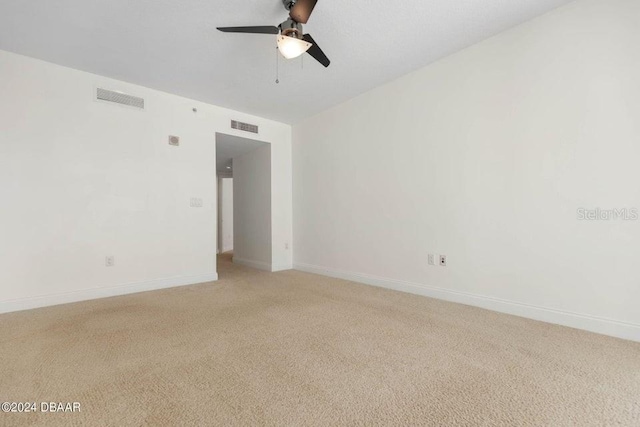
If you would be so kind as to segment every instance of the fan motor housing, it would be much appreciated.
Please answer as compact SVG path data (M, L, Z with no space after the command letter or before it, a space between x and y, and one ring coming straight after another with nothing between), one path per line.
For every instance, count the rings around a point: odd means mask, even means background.
M284 6L286 10L289 10L295 5L296 1L297 0L282 0Z
M280 24L281 34L285 36L298 38L299 39L303 39L303 25L291 19L289 19Z

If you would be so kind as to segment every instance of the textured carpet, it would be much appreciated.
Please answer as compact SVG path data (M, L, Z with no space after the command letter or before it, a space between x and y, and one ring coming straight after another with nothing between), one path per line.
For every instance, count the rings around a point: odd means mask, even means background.
M473 308L294 271L271 274L232 265L228 256L220 260L220 282L0 315L0 401L81 402L81 413L0 414L0 425L431 425L640 426L640 344Z

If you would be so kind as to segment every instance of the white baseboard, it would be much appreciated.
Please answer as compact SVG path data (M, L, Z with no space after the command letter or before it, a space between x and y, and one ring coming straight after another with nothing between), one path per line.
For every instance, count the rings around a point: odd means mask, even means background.
M261 270L271 272L276 272L294 269L292 265L277 265L271 264L264 262L245 259L234 256L232 261L237 264Z
M293 269L293 265L289 264L285 265L274 265L273 264L271 272L277 272L291 270Z
M0 301L0 313L5 313L63 304L129 294L196 284L210 282L218 280L218 273L210 273L201 275L177 277L153 280L144 282L132 283L122 285L75 291L6 301Z
M477 307L536 320L565 326L634 341L640 341L640 325L616 320L575 313L526 304L469 293L456 291L415 283L401 281L358 273L341 271L325 267L301 263L294 263L294 269L302 271L346 280L395 290Z
M233 263L257 269L272 272L272 265L269 263L258 261L251 260L240 258L236 256L233 256Z

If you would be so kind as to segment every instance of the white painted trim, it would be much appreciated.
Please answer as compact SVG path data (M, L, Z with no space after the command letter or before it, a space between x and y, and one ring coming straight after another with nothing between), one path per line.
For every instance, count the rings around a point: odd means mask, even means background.
M294 263L294 268L297 270L399 291L452 302L478 307L494 311L565 326L634 341L640 342L640 325L621 321L547 308L464 292L450 290L421 284L401 281L364 274L341 271L325 267L301 263Z
M233 263L248 267L271 272L272 270L272 265L268 263L263 262L244 259L233 256Z
M265 271L272 272L276 272L290 270L294 269L292 264L285 265L275 265L263 262L244 259L233 256L233 262L237 264Z
M5 313L63 304L96 299L130 294L149 291L183 286L209 282L218 280L218 273L211 273L201 275L177 277L153 280L144 282L132 283L116 286L82 290L27 298L4 301L0 301L0 313Z

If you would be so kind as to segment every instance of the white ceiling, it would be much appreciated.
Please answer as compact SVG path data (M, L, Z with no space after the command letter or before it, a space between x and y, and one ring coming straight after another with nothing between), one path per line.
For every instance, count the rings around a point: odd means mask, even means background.
M488 37L571 1L567 0L368 0L359 1L320 0L305 30L312 35L333 62L327 70L305 54L303 70L301 60L280 61L280 85L275 84L276 59L275 36L263 35L225 34L217 31L215 26L260 25L277 25L288 16L280 0L55 0L2 0L0 4L0 48L25 55L288 123L296 122Z
M217 176L229 177L232 176L232 169L228 169L228 167L232 167L232 159L258 148L268 145L267 143L235 136L220 133L216 133L216 150Z

